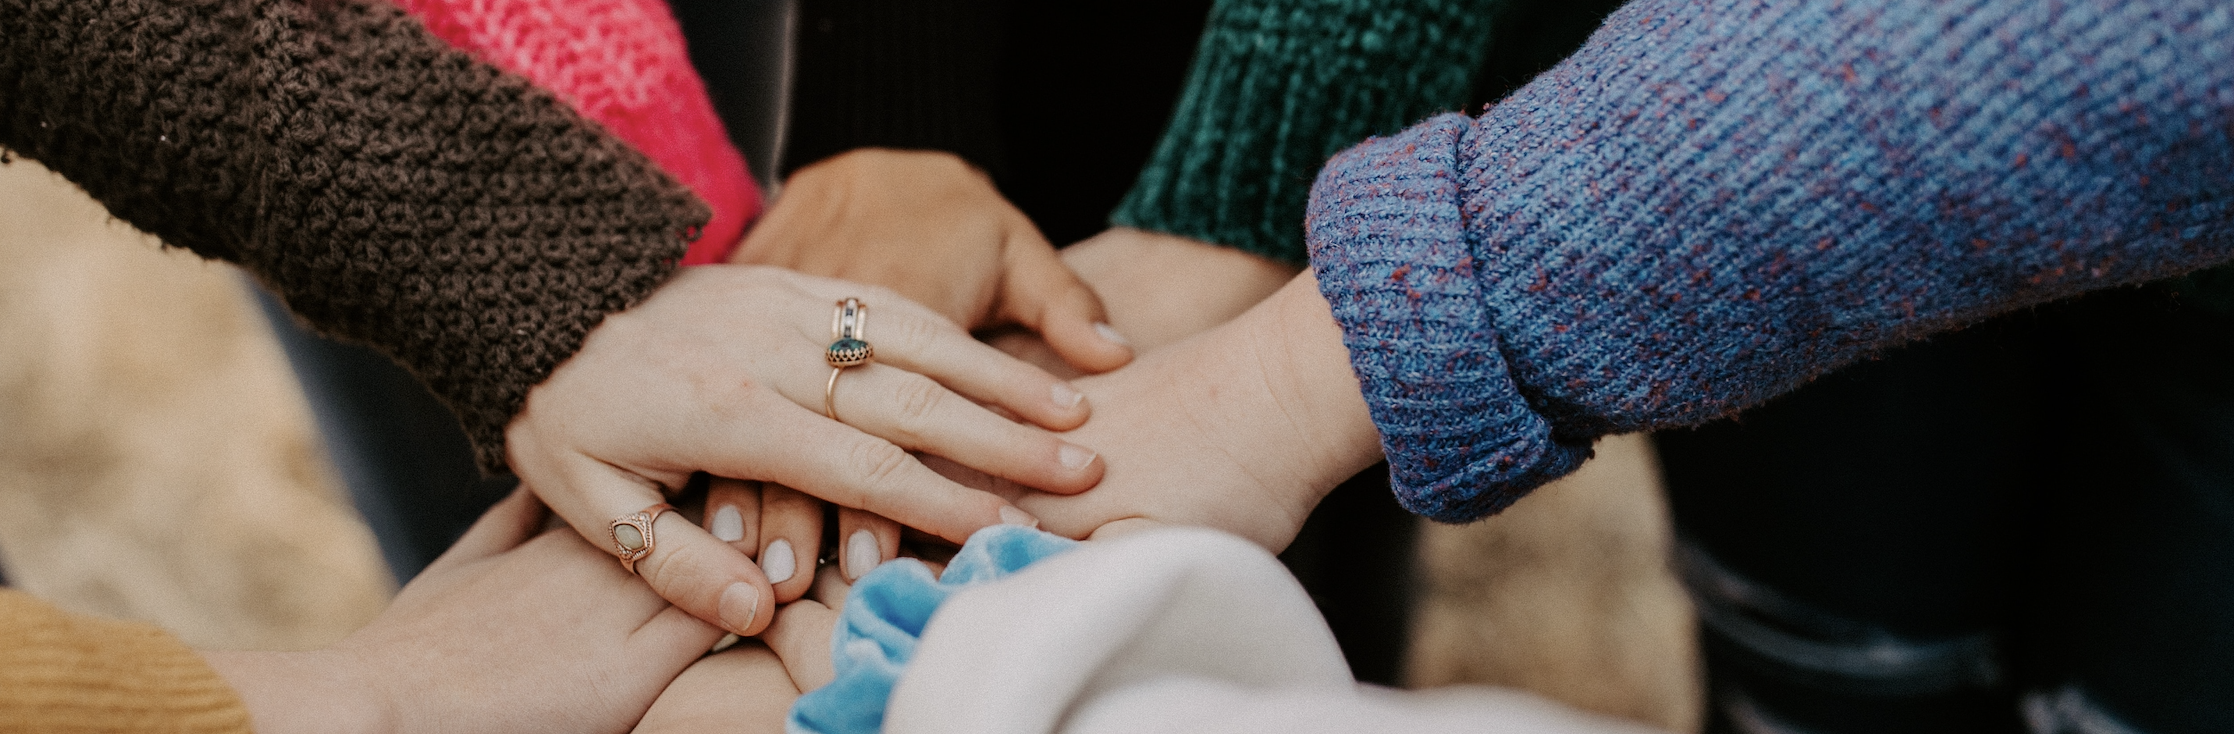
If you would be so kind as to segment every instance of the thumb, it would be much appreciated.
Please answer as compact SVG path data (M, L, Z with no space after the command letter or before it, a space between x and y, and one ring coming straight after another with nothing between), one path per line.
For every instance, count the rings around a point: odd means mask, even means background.
M1054 249L1035 231L1028 229L1012 237L1007 251L1000 311L1006 319L1038 333L1051 349L1068 364L1086 373L1105 372L1123 366L1134 357L1132 349L1115 330L1109 327L1105 310L1098 296L1059 259Z

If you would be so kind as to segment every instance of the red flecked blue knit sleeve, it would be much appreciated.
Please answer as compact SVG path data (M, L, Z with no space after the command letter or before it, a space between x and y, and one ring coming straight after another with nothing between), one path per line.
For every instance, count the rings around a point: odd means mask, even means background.
M1318 176L1306 230L1314 267L1339 322L1391 463L1399 498L1413 511L1448 522L1481 518L1579 465L1598 435L1693 424L1733 413L1884 348L2011 310L2094 289L2153 280L2234 259L2234 6L2199 0L2055 3L2020 0L1841 2L1837 0L1639 0L1623 8L1573 57L1473 120L1448 115L1340 154Z

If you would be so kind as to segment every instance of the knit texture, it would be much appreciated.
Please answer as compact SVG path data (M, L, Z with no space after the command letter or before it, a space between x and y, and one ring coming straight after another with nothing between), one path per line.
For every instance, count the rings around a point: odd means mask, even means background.
M984 0L800 0L792 100L781 169L783 175L847 150L866 147L948 151L997 176L1004 165L995 111L1000 44L1000 7Z
M722 263L741 238L747 223L759 212L762 200L741 153L732 145L703 83L689 60L680 28L663 0L542 0L492 3L481 0L396 0L439 37L489 63L532 80L643 153L710 205L713 217L685 257L684 264Z
M249 733L250 716L237 694L197 655L178 640L151 626L69 615L22 592L0 589L0 733L51 734L56 732Z
M1432 113L1462 109L1487 49L1490 15L1505 0L1222 0L1213 6L1181 101L1151 160L1111 217L1114 224L1172 233L1290 262L1305 261L1302 226L1312 176L1329 156L1372 135L1392 133Z
M2234 258L2234 8L2201 0L2059 3L2013 0L1843 2L1839 0L1636 0L1617 12L1580 52L1474 120L1447 115L1341 154L1318 178L1308 227L1313 263L1338 319L1407 508L1445 522L1478 519L1578 465L1598 435L1692 424L1734 413L1876 351L1994 314L2093 289L2162 278Z
M9 29L0 39L0 145L40 161L79 184L116 216L176 246L241 264L281 295L293 311L326 333L370 344L406 365L459 415L485 469L504 467L503 429L531 389L570 355L603 317L647 296L668 274L708 215L706 208L647 159L530 83L451 49L396 7L362 0L114 0L0 0Z

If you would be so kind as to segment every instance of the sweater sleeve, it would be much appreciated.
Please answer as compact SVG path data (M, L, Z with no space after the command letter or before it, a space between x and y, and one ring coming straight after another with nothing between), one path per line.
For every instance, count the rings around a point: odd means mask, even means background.
M196 654L170 635L148 625L95 619L67 614L19 591L0 589L0 730L29 732L84 731L183 734L248 734L251 718L237 694Z
M801 0L791 106L780 170L785 174L848 150L868 147L948 151L997 176L1004 163L996 114L1002 14L1000 0Z
M241 264L281 296L293 311L326 333L375 346L408 367L459 415L485 469L504 467L503 428L535 385L572 354L603 317L647 296L671 271L693 233L708 221L708 209L646 159L535 86L450 48L391 5L365 0L304 3L287 0L0 0L9 27L0 47L0 145L46 164L84 188L115 215L179 248Z
M1447 115L1341 154L1318 177L1308 227L1313 263L1338 320L1407 507L1436 519L1461 522L1497 511L1531 488L1574 469L1600 434L1692 424L1736 412L1879 350L2003 312L2094 289L2159 279L2234 258L2234 7L2202 0L2059 3L2006 0L1843 2L1835 0L1639 0L1618 11L1579 53L1474 120Z
M1463 108L1487 48L1491 14L1505 0L1221 0L1213 6L1179 104L1146 168L1111 216L1112 224L1160 231L1215 243L1288 262L1304 262L1303 224L1311 177L1329 156L1372 135L1393 133L1428 115Z

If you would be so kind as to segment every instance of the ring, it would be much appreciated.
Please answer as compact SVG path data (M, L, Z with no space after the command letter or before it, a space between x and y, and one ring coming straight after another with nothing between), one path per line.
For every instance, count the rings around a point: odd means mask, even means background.
M614 543L614 551L624 568L631 574L635 574L635 564L653 551L656 544L653 525L661 513L676 511L674 507L663 502L652 505L641 511L612 521L609 526L609 533Z
M826 383L825 396L825 415L833 421L837 421L834 401L835 389L839 376L846 368L868 363L873 360L873 347L864 339L867 305L855 298L847 298L837 302L833 316L832 329L833 342L826 348L825 360L834 368Z
M833 342L827 347L825 357L827 363L836 368L843 368L867 363L873 360L873 348L864 338L867 306L857 299L848 298L837 302L833 317L832 332Z

